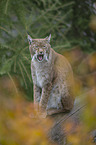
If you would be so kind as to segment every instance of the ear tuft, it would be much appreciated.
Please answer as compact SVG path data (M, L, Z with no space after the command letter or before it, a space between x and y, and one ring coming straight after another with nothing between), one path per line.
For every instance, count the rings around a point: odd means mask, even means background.
M29 46L30 44L31 46L32 40L32 39L30 35L28 35Z
M52 34L50 34L47 40L48 40L49 44L50 43L51 35Z
M48 35L47 37L44 39L48 39Z

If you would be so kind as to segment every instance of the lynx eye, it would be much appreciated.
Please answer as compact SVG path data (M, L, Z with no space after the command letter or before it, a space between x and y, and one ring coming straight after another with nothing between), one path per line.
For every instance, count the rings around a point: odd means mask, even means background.
M43 48L46 48L46 46L43 46Z

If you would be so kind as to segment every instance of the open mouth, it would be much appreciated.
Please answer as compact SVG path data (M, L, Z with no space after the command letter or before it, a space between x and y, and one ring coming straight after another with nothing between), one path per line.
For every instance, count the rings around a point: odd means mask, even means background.
M38 56L37 54L37 58L40 62L41 60L42 62L44 55L39 54Z

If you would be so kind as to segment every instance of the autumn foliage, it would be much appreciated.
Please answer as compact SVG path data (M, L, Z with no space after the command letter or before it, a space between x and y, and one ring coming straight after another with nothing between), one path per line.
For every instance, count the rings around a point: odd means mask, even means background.
M24 93L19 90L16 94L16 89L15 91L13 83L8 77L4 77L0 79L0 144L3 145L49 145L48 136L48 130L50 129L52 122L48 119L44 120L46 119L40 117L36 115L36 113L33 108L33 104L24 99ZM14 78L14 82L18 87L18 85L15 79Z

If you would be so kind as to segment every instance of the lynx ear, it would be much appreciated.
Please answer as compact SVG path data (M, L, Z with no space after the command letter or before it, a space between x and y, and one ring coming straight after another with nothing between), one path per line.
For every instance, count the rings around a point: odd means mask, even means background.
M28 35L29 46L30 45L32 44L32 39L30 35Z
M48 39L48 35L47 37L44 39Z
M48 38L47 36L48 43L50 43L51 35L51 33Z

